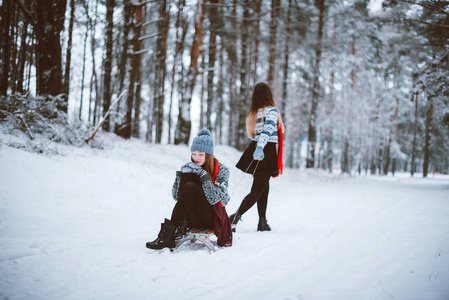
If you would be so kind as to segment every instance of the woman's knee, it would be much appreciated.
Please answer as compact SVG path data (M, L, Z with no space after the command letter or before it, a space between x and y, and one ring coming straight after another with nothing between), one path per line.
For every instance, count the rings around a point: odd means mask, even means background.
M202 188L201 186L196 183L192 181L189 181L185 183L182 188L183 192L185 190L193 191L191 190L198 190Z
M190 199L187 201L191 201L195 198L199 196L202 191L202 187L196 183L191 181L189 181L184 184L181 191L180 192L180 198L186 198Z

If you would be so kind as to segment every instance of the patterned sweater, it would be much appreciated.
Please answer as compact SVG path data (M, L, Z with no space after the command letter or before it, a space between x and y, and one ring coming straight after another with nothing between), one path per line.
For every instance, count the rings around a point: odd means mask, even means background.
M268 142L278 143L278 125L277 127L279 113L277 108L273 107L267 106L263 114L263 108L260 108L257 113L256 125L255 128L256 134L252 140L257 142L257 146L265 147ZM262 121L262 113L264 117Z
M223 205L227 205L230 199L228 192L229 169L220 163L218 173L215 179L215 186L212 181L208 175L202 176L200 179L206 198L211 205L213 205L221 201ZM179 191L181 179L181 171L177 171L175 181L173 185L172 192L173 199L177 201L179 198Z

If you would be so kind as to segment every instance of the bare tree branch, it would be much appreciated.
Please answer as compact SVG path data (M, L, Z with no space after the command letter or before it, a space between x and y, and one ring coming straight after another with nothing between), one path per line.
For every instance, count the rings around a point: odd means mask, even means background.
M17 118L22 121L22 122L26 128L31 140L34 140L34 137L29 128L29 127L24 118L22 115L17 115Z
M94 132L91 137L85 140L85 143L89 143L95 136L98 131L102 126L106 119L109 115L112 110L118 103L124 95L125 93L125 91L122 92L122 93L117 99L109 108L109 109L105 115L104 116L102 120Z

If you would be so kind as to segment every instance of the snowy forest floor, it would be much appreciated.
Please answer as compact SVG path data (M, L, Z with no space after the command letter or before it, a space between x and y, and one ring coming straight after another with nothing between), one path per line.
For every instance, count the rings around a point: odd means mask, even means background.
M103 150L54 145L62 155L49 157L12 148L4 145L19 138L0 133L3 144L0 153L0 299L306 299L426 299L449 300L449 176L441 175L425 179L418 174L412 179L408 173L394 176L362 176L352 177L326 173L316 170L285 170L285 174L271 181L267 218L273 230L269 232L257 232L257 210L254 206L243 218L234 237L234 245L210 254L202 244L184 244L175 252L145 249L145 242L155 239L164 217L170 217L174 202L171 197L171 189L176 169L189 160L188 146L158 145L147 144L139 140L124 141L111 135L105 137L107 147ZM229 214L234 212L251 186L251 177L234 168L241 152L225 146L216 146L216 157L231 169L230 187L231 201L227 208Z

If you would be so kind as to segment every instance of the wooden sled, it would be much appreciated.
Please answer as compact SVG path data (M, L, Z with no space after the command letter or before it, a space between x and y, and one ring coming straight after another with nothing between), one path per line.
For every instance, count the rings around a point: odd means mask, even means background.
M191 240L191 243L195 243L197 241L201 242L203 244L208 248L211 253L215 252L216 248L212 243L210 238L212 234L213 236L214 234L214 230L208 229L192 229L188 231L187 231L186 235L182 238L178 240L175 241L176 245L176 249L177 248L182 244L187 241Z

